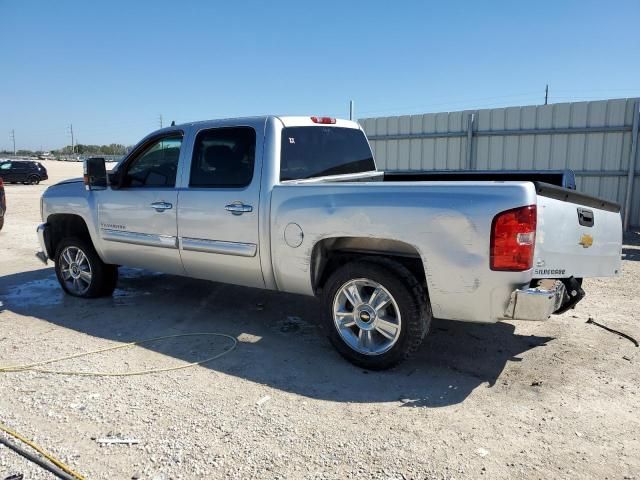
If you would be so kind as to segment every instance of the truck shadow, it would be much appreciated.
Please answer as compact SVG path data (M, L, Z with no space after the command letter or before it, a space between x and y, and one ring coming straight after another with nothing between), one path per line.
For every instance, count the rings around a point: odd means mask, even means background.
M438 407L460 403L476 388L495 384L507 362L520 360L517 356L531 349L545 345L552 337L515 335L513 325L505 323L478 325L434 320L431 332L420 350L408 361L390 371L373 372L354 367L339 356L324 337L321 326L319 302L312 298L220 284L132 269L122 269L118 288L113 297L93 300L83 300L64 295L58 285L52 268L38 270L0 277L0 321L4 310L32 317L91 336L122 342L180 333L211 332L225 333L241 339L236 351L202 367L308 397L338 402L400 402L404 406ZM214 355L216 351L201 351L196 337L187 341L151 344L141 347L183 361L192 362ZM219 341L213 348L220 352L224 345Z

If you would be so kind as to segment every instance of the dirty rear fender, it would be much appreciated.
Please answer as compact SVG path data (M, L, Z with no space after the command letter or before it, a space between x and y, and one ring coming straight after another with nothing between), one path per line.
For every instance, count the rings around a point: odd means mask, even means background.
M411 246L418 252L424 268L427 286L434 315L439 318L481 322L494 322L502 318L512 291L531 282L531 272L494 272L489 269L489 250L491 222L496 213L515 207L535 203L535 189L530 182L370 182L362 183L318 184L314 185L282 184L275 187L272 194L271 215L272 222L271 237L273 271L278 289L299 294L314 295L311 260L315 245L322 240L333 237L367 237L402 242ZM299 228L302 233L302 241L298 247L287 238Z

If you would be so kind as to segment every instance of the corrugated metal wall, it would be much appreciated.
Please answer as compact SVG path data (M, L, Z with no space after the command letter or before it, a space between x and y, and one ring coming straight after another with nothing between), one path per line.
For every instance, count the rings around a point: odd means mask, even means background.
M637 99L613 99L611 100L502 108L363 119L359 121L370 139L379 169L387 170L496 169L532 169L541 170L570 168L576 172L578 190L625 204L627 173L631 152L634 109ZM640 175L636 173L630 217L630 225L640 225ZM466 151L471 142L471 152Z

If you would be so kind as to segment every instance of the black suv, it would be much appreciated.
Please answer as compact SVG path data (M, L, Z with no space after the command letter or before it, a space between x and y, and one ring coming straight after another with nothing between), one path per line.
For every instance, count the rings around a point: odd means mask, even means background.
M2 177L5 183L16 183L20 182L26 184L37 184L43 180L47 180L48 176L46 168L40 162L30 161L1 160L0 163L0 177Z

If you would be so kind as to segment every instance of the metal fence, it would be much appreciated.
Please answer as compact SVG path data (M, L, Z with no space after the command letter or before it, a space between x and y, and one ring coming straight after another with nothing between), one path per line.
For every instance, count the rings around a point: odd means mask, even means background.
M639 99L612 99L610 100L501 108L362 119L360 123L369 137L379 168L387 171L420 170L456 170L460 169L499 170L505 169L526 170L572 169L576 173L578 190L623 204L623 216L626 225L640 225L640 176L638 160L638 123Z

